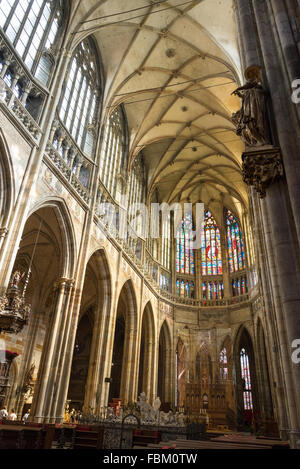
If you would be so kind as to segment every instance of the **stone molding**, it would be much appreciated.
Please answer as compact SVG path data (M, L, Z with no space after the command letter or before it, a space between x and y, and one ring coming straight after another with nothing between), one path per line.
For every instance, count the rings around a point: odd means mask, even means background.
M254 186L259 195L260 198L266 198L266 190L275 182L282 178L284 174L284 170L281 155L280 148L269 146L246 150L242 157L243 163L243 181L249 186Z

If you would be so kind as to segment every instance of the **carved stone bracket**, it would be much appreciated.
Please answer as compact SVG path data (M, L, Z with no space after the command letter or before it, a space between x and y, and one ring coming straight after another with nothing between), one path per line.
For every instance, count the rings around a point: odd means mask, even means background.
M282 162L280 149L275 147L263 147L254 149L250 149L243 154L243 181L249 186L254 186L260 197L261 198L265 198L267 188L276 181L283 177L284 173L283 163Z

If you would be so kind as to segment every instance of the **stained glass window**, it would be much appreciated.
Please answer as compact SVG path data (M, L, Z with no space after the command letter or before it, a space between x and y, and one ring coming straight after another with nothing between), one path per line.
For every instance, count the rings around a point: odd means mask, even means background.
M224 299L224 286L223 281L217 281L213 282L203 282L203 299L208 300L220 300Z
M162 290L164 290L168 291L170 286L170 278L169 274L165 273L161 273L160 282L160 286Z
M240 353L241 369L242 378L243 384L243 394L244 406L244 410L253 410L252 386L251 381L250 368L249 361L249 357L245 349L243 348Z
M193 241L192 237L193 225L192 214L188 214L183 221L177 233L177 239L176 243L177 247L176 252L176 272L182 274L195 275L195 253L193 247Z
M248 284L247 277L244 276L240 278L236 278L232 280L232 289L233 295L234 297L246 295L248 292Z
M220 355L220 376L221 380L227 380L228 378L228 364L227 351L225 347L221 352Z
M233 273L244 270L246 267L246 259L245 255L243 238L238 219L228 210L226 213L226 218L227 240L228 247L229 267L230 273Z
M195 297L195 283L191 281L189 281L182 279L177 279L176 284L176 290L177 296L184 298L183 297L194 299Z
M171 254L170 249L171 251L171 245L170 241L171 235L171 223L170 214L162 223L162 257L161 262L163 266L167 269L170 269Z
M221 246L221 240L220 231L210 211L207 211L205 216L204 227L202 233L202 276L223 275L222 257Z

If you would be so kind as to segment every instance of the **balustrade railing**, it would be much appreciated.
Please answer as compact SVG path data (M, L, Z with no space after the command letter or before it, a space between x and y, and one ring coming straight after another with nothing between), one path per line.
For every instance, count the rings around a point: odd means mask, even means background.
M23 108L25 108L36 123L38 123L45 102L48 95L48 91L33 77L3 32L0 31L0 76L4 81L13 94L9 99L9 103L11 106L14 97L18 98L15 105L18 109L20 104L22 106L19 110L22 118L24 113Z
M6 84L2 77L0 77L0 104L6 106L7 108L22 126L27 133L32 137L34 141L38 144L42 135L42 131L34 119L14 93L12 89Z
M69 183L82 198L87 203L89 203L93 168L95 164L83 153L60 121L56 119L53 123L49 138L49 141L46 150L46 154Z

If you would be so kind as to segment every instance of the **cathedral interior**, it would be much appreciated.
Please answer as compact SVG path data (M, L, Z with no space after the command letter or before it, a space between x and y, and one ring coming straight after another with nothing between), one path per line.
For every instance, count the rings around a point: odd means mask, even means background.
M151 407L160 399L161 412L194 421L205 415L210 431L237 432L251 431L288 442L292 448L300 448L300 109L295 91L300 84L300 0L126 0L0 0L0 407L22 422L27 413L28 422L43 425L62 425L76 415L102 417L110 407L117 414L120 408L135 404L142 394ZM198 233L198 244L189 233ZM156 206L159 216L153 221Z

